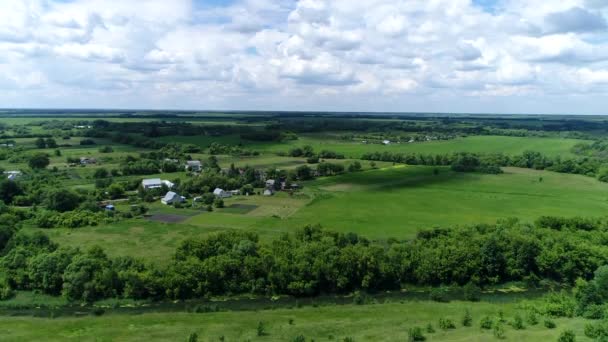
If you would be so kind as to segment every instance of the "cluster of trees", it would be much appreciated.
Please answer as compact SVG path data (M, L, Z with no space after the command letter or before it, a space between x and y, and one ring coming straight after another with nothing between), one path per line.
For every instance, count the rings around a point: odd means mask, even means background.
M185 240L177 249L172 261L167 266L147 265L130 258L109 259L98 247L88 251L59 249L42 235L30 235L20 232L12 235L5 244L0 261L0 274L5 274L4 286L12 290L37 290L51 294L61 293L70 300L92 300L116 296L132 298L181 299L246 293L306 296L334 293L347 293L358 290L370 291L395 290L406 284L430 286L473 284L480 287L512 281L527 281L534 284L544 278L572 285L579 279L592 280L597 269L608 262L608 248L603 243L608 235L608 220L583 220L587 230L577 230L579 219L572 219L559 229L547 228L540 223L531 225L509 220L493 225L477 225L466 228L423 231L412 241L373 242L354 234L333 233L311 226L263 243L255 233L236 231L224 232L202 238ZM597 285L601 300L606 296L604 286ZM596 297L586 295L589 303L594 303Z
M52 138L45 138L47 139L41 138L39 138L35 140L35 146L40 149L49 148L57 148L58 146L57 142Z
M208 147L209 154L214 155L218 155L222 154L225 155L248 156L255 156L259 155L259 152L245 149L241 146L235 146L225 145L214 142Z
M291 157L304 157L310 160L315 160L318 162L319 159L343 159L346 157L342 154L333 151L327 150L323 150L319 153L315 153L314 149L311 145L306 145L302 147L297 147L292 149L288 151L287 155Z

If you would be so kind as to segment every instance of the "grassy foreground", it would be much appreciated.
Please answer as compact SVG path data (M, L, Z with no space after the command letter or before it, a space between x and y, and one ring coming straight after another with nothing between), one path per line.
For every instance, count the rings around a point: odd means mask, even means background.
M138 315L119 315L107 314L101 317L59 318L3 317L0 321L0 333L3 341L185 341L189 334L197 332L200 341L221 341L222 335L225 341L291 341L298 335L317 341L342 341L346 337L350 337L355 341L407 341L408 329L417 326L424 329L430 322L437 332L431 334L424 332L428 341L482 341L497 340L491 330L481 330L479 320L488 315L496 319L499 311L503 312L506 320L511 321L516 314L525 315L525 311L520 310L517 303L486 303L455 302L445 303L407 301L401 302L367 305L324 306L249 312L188 313L153 313ZM587 341L583 334L584 325L589 322L583 319L556 319L557 327L550 330L543 325L544 318L539 316L540 324L533 326L526 325L524 330L516 330L504 323L505 341L556 341L562 330L571 329L577 334L577 341ZM438 327L438 318L447 318L455 321L456 329L443 330ZM473 320L472 327L463 327L461 321L466 309L470 310ZM258 336L258 326L261 321L264 328L264 336Z

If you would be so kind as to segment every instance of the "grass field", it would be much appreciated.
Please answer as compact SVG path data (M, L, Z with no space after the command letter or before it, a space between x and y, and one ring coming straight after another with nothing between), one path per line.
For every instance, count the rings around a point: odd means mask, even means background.
M518 313L525 318L526 313L517 302L497 303L482 302L478 303L462 302L439 303L423 301L404 301L369 305L334 305L288 309L262 310L254 312L226 312L195 314L187 313L148 313L139 315L109 314L100 317L60 318L3 317L0 321L0 331L3 341L185 341L190 333L197 333L200 341L292 341L297 336L304 336L307 341L343 341L347 336L356 341L407 341L407 329L418 326L424 329L429 322L435 327L436 333L424 333L428 341L488 341L497 340L490 331L480 329L480 320L487 315L496 318L500 310L509 322ZM504 323L505 341L556 341L560 333L566 329L571 329L577 334L577 341L589 341L583 334L584 325L590 321L582 319L556 319L557 327L549 330L543 326L543 320L540 316L540 324L517 331ZM438 327L438 318L448 318L456 323L456 329L442 330ZM466 309L470 310L473 320L472 327L462 327L461 320ZM264 336L258 336L257 327L261 321L264 327Z
M405 238L410 237L420 229L478 223L493 223L498 219L513 217L531 221L543 215L572 216L604 216L608 209L608 185L588 177L536 171L525 169L507 168L505 174L496 175L457 173L444 169L437 175L433 175L433 168L427 167L395 167L322 179L310 185L319 190L316 199L289 218L288 227L318 223L330 229L346 232L355 232L373 238L385 238L390 237ZM284 222L274 222L280 225Z
M298 140L288 141L280 143L264 143L243 141L237 136L210 137L206 136L172 137L163 137L158 139L168 142L192 143L206 148L213 142L235 145L241 142L246 148L263 152L286 152L291 148L311 145L316 151L329 150L344 154L348 158L359 158L362 154L372 152L412 153L433 154L447 154L459 152L490 153L503 153L511 155L516 155L528 150L535 151L551 156L572 156L571 148L578 143L585 142L585 140L550 138L527 137L489 136L472 136L450 140L423 142L395 144L385 146L378 144L365 144L359 141L347 141L338 139L335 134L301 134Z
M411 238L421 229L481 223L493 223L502 218L517 218L530 222L544 215L593 217L602 216L608 211L608 185L589 177L513 168L507 168L505 174L495 175L454 173L444 168L435 176L431 167L398 166L317 180L307 184L302 195L291 197L284 192L272 197L252 196L239 196L226 200L226 206L237 205L252 207L248 210L217 209L212 213L189 209L176 209L156 203L149 206L152 214L184 215L184 220L179 223L163 223L140 219L129 220L101 227L42 230L61 244L75 247L102 246L112 255L131 255L155 262L165 262L182 240L228 229L253 230L259 233L264 240L309 224L320 224L326 229L344 232L355 232L373 239L398 238Z

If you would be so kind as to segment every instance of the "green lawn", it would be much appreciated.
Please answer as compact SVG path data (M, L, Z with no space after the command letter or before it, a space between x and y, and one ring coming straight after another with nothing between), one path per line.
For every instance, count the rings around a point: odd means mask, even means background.
M321 179L309 185L315 190L316 199L285 220L265 221L266 226L291 228L317 223L329 229L347 232L355 232L373 238L386 238L390 237L405 238L412 237L419 229L479 223L494 223L497 219L515 217L530 222L543 215L574 216L592 217L605 215L608 211L608 185L589 177L513 168L507 168L505 174L491 175L467 173L455 173L443 168L438 175L434 175L432 167L399 166L397 167Z
M496 319L499 311L503 311L506 320L511 321L516 314L526 317L526 311L519 309L518 302L496 303L482 302L478 303L462 302L439 303L423 301L405 301L370 305L337 305L242 312L227 312L196 314L175 312L171 313L149 313L137 315L109 314L99 317L61 318L3 317L0 321L1 341L185 341L190 333L197 333L200 341L221 341L221 336L227 341L291 341L300 334L308 341L343 341L347 336L356 341L407 341L407 329L418 326L424 328L430 323L435 327L436 333L424 333L428 341L498 341L490 331L480 329L480 320L487 315ZM556 341L560 333L566 329L571 329L577 334L577 341L590 341L584 335L584 326L591 321L578 318L572 319L554 319L558 326L554 329L548 329L543 326L544 318L540 316L540 324L516 330L504 323L505 341ZM438 328L438 318L448 318L455 322L457 328L445 331ZM463 327L461 320L466 309L470 310L473 320L472 327ZM257 332L258 322L263 322L265 336L260 337Z

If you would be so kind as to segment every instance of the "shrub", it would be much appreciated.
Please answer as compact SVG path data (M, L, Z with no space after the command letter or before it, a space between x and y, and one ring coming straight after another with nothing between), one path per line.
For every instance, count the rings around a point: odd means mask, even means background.
M503 339L506 337L504 327L502 323L498 323L494 325L493 330L493 334L495 338L499 339Z
M601 332L600 331L596 325L590 323L586 325L585 324L584 332L585 336L586 336L592 339L595 339L599 337Z
M525 327L521 316L518 312L518 314L516 314L512 322L511 323L512 327L517 330L521 330L525 329Z
M486 316L484 317L483 317L480 323L480 325L481 329L488 330L492 329L493 325L493 321L491 317L487 316Z
M477 286L472 283L467 283L463 288L463 295L465 300L469 301L476 302L480 300L481 293L481 289Z
M436 288L432 289L429 295L430 299L437 302L448 302L448 289L444 287L438 287L440 288Z
M539 324L538 317L535 311L532 310L528 312L526 321L527 321L528 324L533 326Z
M453 329L457 328L456 327L454 322L450 319L444 318L440 318L439 321L439 327L444 330Z
M192 333L188 336L187 341L188 342L198 342L198 334L196 333Z
M544 326L549 329L553 329L556 328L556 324L553 320L549 319L548 319L544 321Z
M564 330L560 335L558 339L558 342L573 342L576 340L576 336L575 333L571 330Z
M426 328L426 332L430 334L435 333L435 330L432 324L430 323L428 324L427 324Z
M291 342L305 342L306 340L306 339L303 335L299 335L297 336L291 340L293 341Z
M408 331L408 341L411 342L420 341L424 341L427 339L426 338L423 334L422 329L419 327L413 327L415 328L410 328Z
M258 324L257 329L257 336L262 337L260 336L265 336L267 335L266 328L264 323L260 321Z
M473 320L469 310L467 309L465 312L465 313L462 320L462 324L464 327L468 327L472 326L472 322Z
M604 308L602 305L592 304L588 306L587 306L584 311L583 310L582 316L587 319L593 319L595 320L604 318Z

